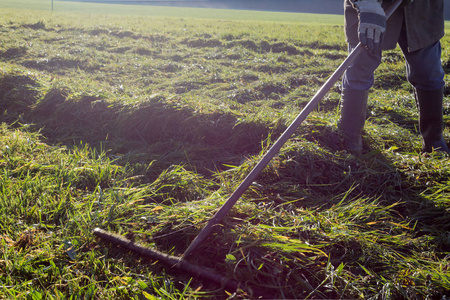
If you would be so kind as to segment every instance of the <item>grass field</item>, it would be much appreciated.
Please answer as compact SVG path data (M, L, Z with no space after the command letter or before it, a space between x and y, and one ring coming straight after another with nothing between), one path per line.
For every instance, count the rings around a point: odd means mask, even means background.
M211 283L176 272L100 241L91 234L96 226L123 235L138 243L180 256L209 219L347 55L341 22L294 14L185 9L145 8L156 12L151 17L135 7L90 6L89 12L75 10L76 3L55 1L55 12L41 10L43 1L22 1L29 10L17 8L17 1L2 0L0 20L0 132L0 297L8 299L243 299L252 297L242 291L225 291ZM336 128L340 87L337 83L243 196L191 261L265 292L279 299L444 299L450 295L449 252L450 246L449 185L450 165L445 157L419 154L421 142L417 129L417 114L411 88L405 80L403 59L399 50L386 51L369 103L369 116L364 135L364 155L356 158L342 149ZM447 72L450 65L449 38L444 37L442 62ZM445 88L445 123L450 127L449 87ZM444 130L446 140L450 140L449 129Z

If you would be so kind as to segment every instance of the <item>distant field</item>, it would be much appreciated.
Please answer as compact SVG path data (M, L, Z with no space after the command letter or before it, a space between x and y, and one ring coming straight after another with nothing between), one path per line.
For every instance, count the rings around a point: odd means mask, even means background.
M203 8L169 7L141 5L122 5L106 4L58 1L54 1L53 4L54 11L59 12L85 13L94 14L111 14L128 15L151 16L177 17L192 18L222 19L237 20L283 22L314 22L330 24L341 24L343 21L343 17L338 15L323 15L296 13L268 12L244 10L208 9ZM2 0L0 3L0 8L37 9L35 10L51 11L52 7L52 0Z

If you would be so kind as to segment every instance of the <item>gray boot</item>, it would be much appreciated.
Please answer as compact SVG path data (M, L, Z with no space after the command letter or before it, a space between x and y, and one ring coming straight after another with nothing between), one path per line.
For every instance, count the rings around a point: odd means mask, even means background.
M450 150L447 145L443 137L443 112L442 108L443 98L443 89L431 91L416 89L415 91L416 101L419 112L419 129L423 139L422 152L432 152L433 150L443 152L450 154Z
M343 89L341 97L341 108L340 119L338 123L338 127L343 136L346 150L353 154L358 155L362 154L362 132L366 117L368 94L368 90L361 91L357 90Z

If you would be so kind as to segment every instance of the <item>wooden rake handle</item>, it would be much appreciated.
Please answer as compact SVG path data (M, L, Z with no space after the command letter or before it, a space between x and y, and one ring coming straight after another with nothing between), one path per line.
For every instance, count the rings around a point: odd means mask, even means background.
M212 227L222 221L225 216L251 184L263 170L300 125L307 117L326 94L333 86L364 48L364 47L360 42L356 47L322 86L313 97L287 129L283 133L253 169L247 176L233 193L191 243L182 256L182 258L186 258L192 254L201 244L212 231ZM403 0L396 0L386 12L387 19L390 18L397 8L399 7Z

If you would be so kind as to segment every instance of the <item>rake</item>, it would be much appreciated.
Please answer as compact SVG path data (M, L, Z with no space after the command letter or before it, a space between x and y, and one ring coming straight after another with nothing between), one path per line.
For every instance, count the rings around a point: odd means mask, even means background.
M341 64L317 92L295 119L270 148L217 212L213 216L190 244L181 257L167 255L156 250L147 248L139 245L118 235L112 234L98 228L93 231L93 234L110 243L118 245L138 254L160 262L173 269L177 269L216 283L220 285L225 289L235 291L240 289L254 295L260 295L265 296L264 292L258 291L245 286L235 280L226 278L220 275L215 273L210 269L189 263L187 260L200 246L210 234L214 226L220 223L226 215L247 189L273 158L301 124L313 110L319 102L333 86L355 59L365 48L360 42L356 47ZM403 0L396 0L385 13L389 19L398 7L399 7Z

